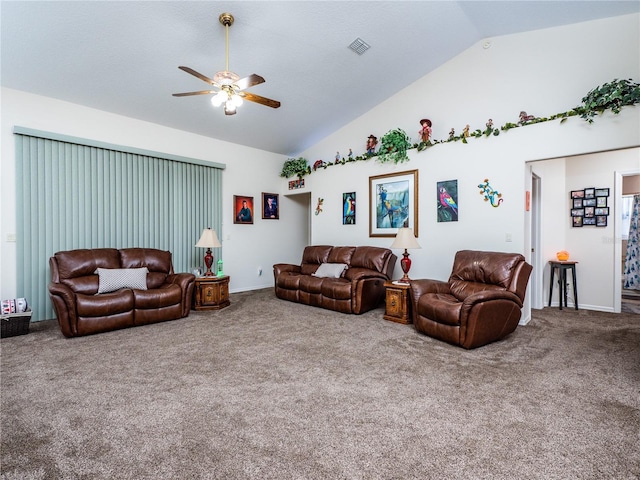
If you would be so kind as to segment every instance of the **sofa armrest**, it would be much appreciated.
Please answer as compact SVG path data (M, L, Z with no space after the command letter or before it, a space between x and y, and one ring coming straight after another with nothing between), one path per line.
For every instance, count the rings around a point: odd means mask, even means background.
M48 285L48 289L60 328L65 337L71 337L75 335L77 329L76 300L75 292L69 287L61 283L52 282Z
M410 280L410 286L411 288L410 293L414 304L416 304L422 295L428 293L433 293L450 294L450 290L448 282L432 279L419 279L415 280Z
M356 267L352 267L347 269L343 277L353 282L356 282L365 279L373 278L377 278L382 279L386 281L388 278L387 276L380 272L366 268Z
M182 317L188 316L190 311L195 283L195 275L188 273L168 274L166 279L165 284L175 284L179 286L182 292L182 301L181 299L182 307Z
M281 274L286 272L299 273L301 272L301 268L299 265L287 264L274 264L273 267L274 273L274 277L276 278Z

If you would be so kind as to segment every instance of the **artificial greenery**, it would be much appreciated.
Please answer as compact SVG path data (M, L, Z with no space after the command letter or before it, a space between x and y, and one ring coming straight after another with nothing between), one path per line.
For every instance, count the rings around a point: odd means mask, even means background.
M517 123L507 122L499 128L488 122L484 130L477 129L457 136L452 129L447 140L430 139L427 145L423 142L411 144L410 137L401 129L395 129L390 131L381 138L379 151L373 154L367 153L353 157L343 158L334 162L322 163L323 168L335 165L368 160L372 157L377 156L379 162L384 163L388 162L401 163L408 161L407 150L414 149L421 151L438 144L459 141L466 144L469 137L476 138L498 136L500 132L528 125L556 120L562 123L572 116L579 116L592 124L595 116L607 110L611 110L615 114L619 114L622 107L635 105L640 103L640 84L634 82L630 79L626 80L615 79L611 82L606 83L590 91L582 100L582 104L569 111L554 114L548 117L542 117L528 116ZM281 176L286 177L296 175L300 178L312 172L305 158L301 157L297 159L288 159L284 164Z
M407 150L413 147L410 139L404 130L397 128L386 133L380 140L380 147L378 153L378 162L383 163L392 162L396 164L408 161Z
M618 114L623 106L629 106L640 103L640 84L634 82L630 79L626 80L622 80L614 79L612 82L606 83L590 91L582 100L583 104L575 109L580 115L580 117L591 123L596 115L610 109L614 114Z
M296 159L291 158L287 159L284 163L280 176L288 178L292 176L297 175L300 179L306 174L310 173L310 169L308 165L308 161L304 157L300 157Z

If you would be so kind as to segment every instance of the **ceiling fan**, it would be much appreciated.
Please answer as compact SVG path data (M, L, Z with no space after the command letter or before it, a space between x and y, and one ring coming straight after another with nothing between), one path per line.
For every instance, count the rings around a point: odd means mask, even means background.
M226 67L224 71L217 72L212 79L186 66L179 66L178 68L192 75L217 88L219 90L209 90L181 93L175 93L172 95L177 97L208 94L214 94L211 99L212 104L217 107L224 104L224 111L226 115L234 115L236 112L236 107L242 105L243 99L274 108L280 107L281 102L243 91L245 89L265 82L264 78L256 74L245 77L241 79L236 73L229 71L229 44L228 37L229 27L234 23L234 17L229 13L222 13L219 17L219 22L226 27Z

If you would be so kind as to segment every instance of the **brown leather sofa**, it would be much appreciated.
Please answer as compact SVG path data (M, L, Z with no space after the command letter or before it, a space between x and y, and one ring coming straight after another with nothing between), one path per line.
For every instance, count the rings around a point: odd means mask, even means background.
M190 311L195 276L189 273L174 273L171 252L145 248L128 248L124 249L101 248L97 249L83 249L57 252L50 258L51 278L49 292L62 333L68 338L186 317ZM97 293L100 288L107 290L98 273L98 269L108 269L105 273L116 274L121 271L111 269L143 269L142 275L146 276L146 290L143 276L141 288L123 288L107 293Z
M527 285L532 269L521 254L464 250L456 253L451 274L447 282L425 279L411 281L411 294L413 320L416 330L432 337L469 349L481 346L501 339L514 331L519 322Z
M391 278L397 258L389 249L367 246L307 246L304 250L301 265L283 264L274 264L275 293L278 298L346 313L361 314L377 307L385 297L384 283ZM318 276L321 268L344 264L344 270L336 276Z

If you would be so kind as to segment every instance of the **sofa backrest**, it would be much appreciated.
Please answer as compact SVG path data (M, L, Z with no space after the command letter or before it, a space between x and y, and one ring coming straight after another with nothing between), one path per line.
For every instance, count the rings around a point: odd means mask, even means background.
M356 248L351 260L350 266L370 269L384 274L389 278L391 278L395 264L395 256L390 249L380 247L366 246L360 246ZM389 261L394 258L393 262Z
M172 252L148 248L126 248L120 250L120 258L121 268L138 268L147 267L149 271L147 277L147 287L151 289L157 288L165 282L167 275L173 274L172 259Z
M156 249L142 248L129 248L120 250L111 248L98 248L94 249L80 249L57 252L50 258L51 276L52 282L65 284L76 293L94 294L98 291L99 277L95 272L97 268L115 269L120 268L136 268L147 267L149 271L147 278L147 288L156 288L164 283L168 275L173 273L171 252Z
M328 263L329 255L333 247L324 245L317 245L315 246L308 246L304 248L301 266L301 273L305 275L309 275L313 274L321 263Z
M338 246L316 245L305 247L301 264L301 273L307 275L313 274L321 263L346 263L350 268L355 267L369 269L385 274L390 279L395 265L395 256L390 249L378 247L366 246Z
M50 259L51 275L52 282L65 284L72 290L77 293L90 294L94 294L98 291L99 279L95 272L98 267L111 269L116 268L120 268L120 258L118 249L106 248L99 248L97 249L80 249L58 252Z
M449 280L451 293L460 300L464 300L467 296L480 291L497 289L509 291L517 295L523 302L531 266L526 263L523 255L515 253L491 252L481 251L463 250L456 253L452 270Z

